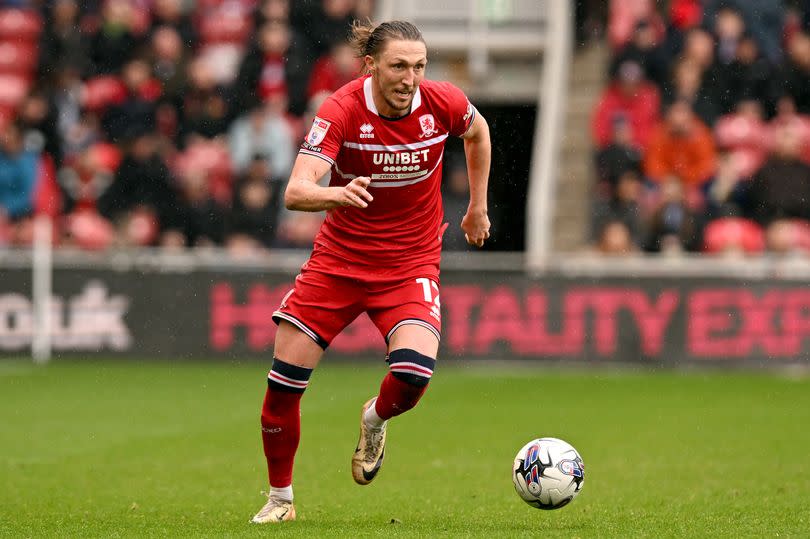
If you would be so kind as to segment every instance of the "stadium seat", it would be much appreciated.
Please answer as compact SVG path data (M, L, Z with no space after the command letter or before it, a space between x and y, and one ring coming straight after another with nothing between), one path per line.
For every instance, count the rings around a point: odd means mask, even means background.
M98 142L88 149L88 156L94 168L113 173L117 170L121 162L122 158L121 150L115 144L104 142Z
M37 67L38 57L38 49L35 43L20 41L5 40L0 42L0 73L17 74L29 75L35 71Z
M73 239L77 246L83 249L96 251L105 249L111 245L115 237L115 231L111 223L94 211L85 210L72 213L67 218L67 231Z
M252 23L248 17L239 13L228 11L224 13L216 12L204 17L200 20L199 28L202 44L227 43L245 44L252 31Z
M82 103L85 108L92 111L99 111L113 104L120 104L126 99L127 91L125 84L118 78L110 75L106 75L90 79L86 82L82 98Z
M799 219L790 220L793 228L793 245L795 250L804 252L805 253L810 253L810 222Z
M226 86L230 85L235 80L244 51L241 45L234 43L216 43L203 46L197 57L207 65L217 83Z
M0 12L0 38L15 40L36 41L41 33L43 27L43 23L40 17L36 12L32 11L17 9L2 9Z
M219 142L211 140L199 140L190 145L183 153L176 156L172 168L175 173L180 179L190 174L202 173L207 175L211 194L219 202L225 204L230 203L232 192L232 179L230 155L226 146Z
M0 74L0 107L14 107L24 100L30 87L30 82L28 78L24 76L9 74Z
M761 227L753 221L737 217L725 217L710 222L706 227L704 233L704 251L713 254L719 254L731 252L739 252L747 254L754 254L763 252L765 248L765 235Z

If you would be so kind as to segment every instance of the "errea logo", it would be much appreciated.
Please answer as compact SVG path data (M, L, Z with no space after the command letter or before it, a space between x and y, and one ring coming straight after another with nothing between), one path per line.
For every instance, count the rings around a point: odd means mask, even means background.
M373 128L374 129L372 125L368 123L364 123L359 128L361 132L359 136L361 139L366 138L374 138Z

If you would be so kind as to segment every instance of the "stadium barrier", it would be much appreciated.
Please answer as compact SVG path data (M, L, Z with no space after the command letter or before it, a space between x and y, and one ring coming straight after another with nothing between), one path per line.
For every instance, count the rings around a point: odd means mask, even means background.
M442 357L474 360L515 359L593 364L621 362L665 366L700 364L735 366L809 365L810 295L805 279L764 276L693 275L617 274L602 260L602 276L594 277L579 263L580 272L551 270L536 276L504 267L519 267L500 254L501 269L489 264L486 271L471 262L446 265L442 274L441 303L443 319ZM189 262L183 258L120 255L94 259L81 255L74 261L55 255L50 315L50 344L55 355L162 357L269 358L276 328L270 317L289 288L305 254L274 258L274 270L262 269L262 265ZM36 331L30 259L14 261L7 257L0 262L0 356L20 356L29 353ZM345 359L381 357L385 344L365 314L332 343L328 356Z

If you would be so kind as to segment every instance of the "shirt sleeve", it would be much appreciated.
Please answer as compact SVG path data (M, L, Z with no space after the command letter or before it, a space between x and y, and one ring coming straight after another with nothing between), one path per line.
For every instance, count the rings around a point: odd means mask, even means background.
M468 130L472 124L477 113L475 108L468 99L464 92L454 85L447 83L447 103L449 131L451 135L459 137L463 136Z
M300 154L311 155L325 160L331 164L333 164L341 148L344 137L345 114L337 102L330 97L321 106L312 124L299 149Z

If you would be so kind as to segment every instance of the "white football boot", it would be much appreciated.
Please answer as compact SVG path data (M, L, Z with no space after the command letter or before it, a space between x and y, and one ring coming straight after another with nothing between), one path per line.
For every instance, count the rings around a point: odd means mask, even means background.
M292 502L271 496L269 496L267 502L257 514L252 518L251 522L257 524L276 523L295 520L296 514L294 506Z
M369 428L364 421L365 412L375 399L371 399L364 404L361 412L360 435L357 447L352 458L352 473L354 481L361 485L369 484L376 476L383 462L386 439L386 427L385 423L380 429Z

